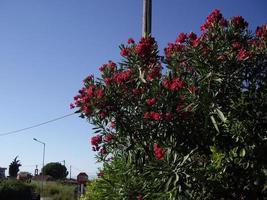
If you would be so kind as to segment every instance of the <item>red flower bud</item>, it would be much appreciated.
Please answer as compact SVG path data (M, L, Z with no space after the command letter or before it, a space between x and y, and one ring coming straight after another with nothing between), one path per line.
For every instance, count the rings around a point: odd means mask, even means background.
M150 98L152 99L147 99L146 102L149 106L151 106L155 104L156 102L155 98Z

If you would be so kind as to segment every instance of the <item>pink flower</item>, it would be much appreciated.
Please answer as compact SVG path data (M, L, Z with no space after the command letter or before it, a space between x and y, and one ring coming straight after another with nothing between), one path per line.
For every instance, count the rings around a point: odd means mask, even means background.
M266 35L267 31L267 24L262 25L261 27L257 27L256 32L256 36L260 38L265 36L263 35Z
M159 147L159 145L158 144L154 144L153 146L154 150L154 154L157 160L163 160L165 155L165 152L163 148Z
M110 124L110 128L114 129L116 127L116 123L115 122L111 122Z
M237 28L244 29L248 26L248 24L244 19L242 16L235 16L237 17L233 17L232 21L233 25Z
M104 95L104 92L102 88L98 88L96 92L96 97L97 99L101 99Z
M98 69L102 72L106 69L107 65L105 64L104 64Z
M102 73L104 70L108 68L109 69L112 71L114 71L116 67L116 65L113 61L109 61L107 64L103 64L99 69Z
M144 114L144 118L147 119L149 119L151 115L150 114L149 112L145 112Z
M90 114L92 111L90 107L88 106L83 106L82 109L85 114Z
M93 136L91 139L91 145L96 146L98 146L102 141L102 136L100 135L95 135L97 136Z
M107 115L107 113L105 112L100 112L99 115L101 119L104 119Z
M96 86L94 85L90 85L87 89L86 91L89 98L92 98L94 95L94 90Z
M192 40L192 41L197 39L197 35L195 33L191 32L188 36L189 39Z
M129 52L130 51L126 48L122 48L120 54L120 55L124 57L127 56L128 56Z
M152 99L147 99L146 102L149 106L151 106L155 104L156 102L155 98L150 98Z
M168 43L168 47L164 49L165 54L167 58L170 58L172 54L174 51L175 47L173 46L176 46L172 43Z
M179 78L177 78L172 81L169 89L173 91L176 90L178 90L184 88L186 84L184 84L186 83Z
M153 68L152 71L151 69L146 79L149 81L153 80L155 78L160 78L161 77L160 68L159 67L155 67L157 68Z
M84 83L93 81L93 77L94 79L93 75L90 75L86 77L83 82L84 82Z
M154 44L156 44L154 38L150 37L142 37L140 42L135 46L135 51L138 56L143 57L148 56L151 52L153 49Z
M161 114L153 111L151 112L150 113L150 118L156 120L161 120L162 118L162 116L160 115Z
M166 89L170 89L171 83L169 80L165 79L162 81L163 88L164 86Z
M178 44L185 42L186 38L187 40L187 35L183 33L180 33L177 38L176 41L177 45Z
M201 31L204 31L209 28L213 26L213 24L218 23L223 20L224 20L222 14L221 15L220 10L216 9L207 17L207 18L205 23L201 26Z
M120 84L127 81L127 79L128 81L132 73L132 71L130 70L126 70L128 71L124 71L117 73L114 77L114 81L118 84Z
M221 26L226 27L228 26L228 21L225 19L221 19L219 23Z
M242 61L250 57L251 55L252 54L248 51L242 48L238 53L237 56L237 60Z
M197 47L200 43L200 38L198 38L192 41L192 45L193 47Z
M145 112L144 115L144 119L152 119L157 121L162 119L162 118L161 114L157 112L152 111L150 112Z
M235 49L239 49L243 46L238 42L233 42L232 45L233 48Z
M129 38L127 43L130 44L132 44L136 42L132 39L134 38Z
M75 107L71 102L70 107L70 109L74 109Z
M102 155L106 155L107 154L107 150L106 147L102 147L100 150L100 154Z
M105 80L104 81L107 86L110 85L113 80L112 78L107 77L103 79Z
M110 142L113 138L113 135L109 133L110 134L107 134L104 138L105 143L106 142Z

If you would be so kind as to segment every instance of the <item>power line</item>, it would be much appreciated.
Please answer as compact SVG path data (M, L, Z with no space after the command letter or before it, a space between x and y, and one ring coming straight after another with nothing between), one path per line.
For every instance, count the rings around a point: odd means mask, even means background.
M9 135L17 133L28 130L34 128L47 124L53 122L57 121L70 116L75 114L77 113L71 113L60 117L49 120L38 124L36 124L32 126L27 127L20 129L12 131L6 132L0 134L0 137L3 136Z

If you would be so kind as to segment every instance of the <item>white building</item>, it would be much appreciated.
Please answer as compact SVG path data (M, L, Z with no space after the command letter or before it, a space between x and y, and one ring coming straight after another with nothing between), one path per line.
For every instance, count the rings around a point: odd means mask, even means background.
M4 168L0 167L0 179L6 178L5 174L5 170L8 168Z

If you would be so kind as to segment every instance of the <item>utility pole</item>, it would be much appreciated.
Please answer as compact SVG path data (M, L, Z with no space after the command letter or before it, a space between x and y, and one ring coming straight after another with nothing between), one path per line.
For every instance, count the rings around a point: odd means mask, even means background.
M143 16L142 31L142 35L143 37L147 36L151 34L151 30L152 14L152 0L143 0Z
M70 180L71 178L71 164L70 166Z
M41 143L43 146L43 155L42 170L42 186L41 191L42 189L42 195L44 195L44 166L45 152L45 145L47 145L43 142L35 138L32 139L35 140L37 142Z

